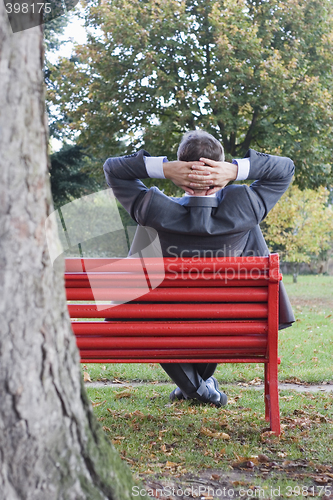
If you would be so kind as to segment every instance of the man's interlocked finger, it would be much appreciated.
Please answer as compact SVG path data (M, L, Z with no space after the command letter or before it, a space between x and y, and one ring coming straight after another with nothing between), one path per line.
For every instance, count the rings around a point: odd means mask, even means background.
M188 176L189 176L189 178L194 180L197 181L205 181L208 179L212 180L211 179L213 178L211 174L211 173L204 174L200 174L191 172Z
M197 182L190 182L189 186L191 187L198 188L207 188L207 186L210 186L214 184L212 181L208 180L207 181L203 181L199 183Z

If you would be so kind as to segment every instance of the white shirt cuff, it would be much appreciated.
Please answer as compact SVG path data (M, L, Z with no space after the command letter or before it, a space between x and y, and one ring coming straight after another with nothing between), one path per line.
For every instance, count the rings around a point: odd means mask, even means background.
M144 159L147 172L149 177L158 179L159 178L165 178L163 170L163 163L167 161L167 157L163 156L155 157L148 157L144 156Z
M238 172L237 176L236 181L246 180L248 178L249 174L250 166L250 162L249 158L244 158L242 159L235 159L234 158L233 163L238 165Z

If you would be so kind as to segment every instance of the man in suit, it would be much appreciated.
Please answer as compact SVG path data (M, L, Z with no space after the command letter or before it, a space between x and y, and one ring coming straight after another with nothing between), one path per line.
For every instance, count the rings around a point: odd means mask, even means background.
M231 163L224 161L223 146L210 134L197 130L185 134L178 148L177 161L169 163L165 157L152 157L142 150L132 155L108 159L103 166L107 182L116 197L139 226L131 248L131 254L143 247L140 238L140 227L151 227L157 231L164 257L177 256L186 257L197 256L266 256L269 252L259 225L289 186L294 172L294 164L289 158L267 155L250 149L244 159L235 160ZM161 365L178 387L170 395L171 399L195 399L220 406L226 404L227 396L219 391L217 382L213 375L217 365L212 363L163 363ZM156 187L148 189L140 180L148 177L157 178L168 178L186 191L186 195L180 198L168 197ZM280 329L289 326L295 320L285 290L281 282L280 291ZM251 185L227 185L230 181L247 179L255 180Z

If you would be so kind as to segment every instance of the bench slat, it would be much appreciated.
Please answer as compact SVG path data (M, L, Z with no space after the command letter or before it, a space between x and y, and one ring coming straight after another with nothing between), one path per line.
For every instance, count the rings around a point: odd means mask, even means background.
M149 291L135 301L151 301L162 302L166 301L177 302L193 302L191 301L201 302L267 302L268 296L268 289L263 287L249 287L245 294L243 288L236 287L231 289L221 288L180 288L176 290L159 288ZM115 290L114 288L94 288L93 290L89 288L71 288L66 290L67 300L117 300L122 301L131 300L133 293L133 289L129 288ZM142 294L146 293L143 289Z
M210 319L229 318L233 319L244 318L248 319L253 318L266 318L268 311L267 304L256 303L228 304L230 303L216 304L163 304L156 303L152 304L121 304L110 308L98 310L98 306L94 305L80 305L68 304L69 315L73 318L134 318L151 319L156 318L165 319L174 318L201 319L206 318Z
M79 274L65 274L66 288L115 288L123 289L126 288L142 288L147 286L143 282L142 276L138 278L128 277L122 279L121 276L114 275L112 278L110 274L106 275L94 275L83 273ZM251 279L251 278L244 279L229 277L224 278L212 276L210 279L205 278L201 278L193 280L173 280L169 277L165 278L158 287L158 289L165 288L184 288L184 284L188 288L197 288L202 287L206 288L215 287L258 287L267 287L269 282L268 277Z
M65 272L86 272L95 271L112 272L116 271L120 272L137 271L141 272L143 264L149 266L149 272L155 272L160 273L163 267L171 272L182 272L194 268L199 270L208 269L212 272L234 269L238 273L245 269L257 269L263 271L268 271L269 267L267 257L259 257L245 258L243 261L236 257L207 258L202 259L194 258L159 258L149 258L145 259L133 258L69 258L65 259Z
M108 358L104 356L99 358L87 357L86 353L90 351L80 351L82 355L81 358L81 363L158 363L162 362L177 363L198 363L196 362L209 363L261 363L265 365L269 362L266 358L261 356L255 357L248 356L245 354L241 354L240 357L226 357L220 358L203 356L194 358L192 357L186 357L186 353L179 353L179 358L153 358L149 357L133 358L124 359L120 357L116 358ZM83 358L83 352L85 355Z
M95 337L77 337L77 344L80 349L122 349L126 350L131 349L143 349L147 348L158 349L205 349L224 349L228 350L243 349L261 349L264 351L267 346L267 338L261 335L232 336L212 337L207 335L204 337L197 337L193 338L189 337L134 337L105 337L101 338Z
M190 336L210 334L208 335L220 335L259 334L266 335L268 330L267 321L258 320L256 321L248 321L238 322L234 321L194 322L181 323L176 321L168 322L157 321L144 323L123 321L119 322L114 321L84 322L72 322L72 327L75 335L90 335L115 336L119 335L126 336L150 336L158 334L162 336L186 335Z
M254 349L250 348L243 349L239 349L235 352L227 349L217 349L212 349L139 349L129 349L125 351L122 349L117 350L113 349L111 350L106 349L96 350L82 349L82 358L87 359L92 358L97 359L101 359L106 363L105 359L117 359L121 362L126 362L126 360L132 360L132 362L139 362L134 360L139 358L144 357L150 362L167 362L171 359L187 359L182 362L190 362L187 358L202 362L204 359L208 362L213 362L212 359L219 360L215 362L225 362L225 359L246 357L248 362L248 358L252 358L255 362L263 362L265 354L265 350Z

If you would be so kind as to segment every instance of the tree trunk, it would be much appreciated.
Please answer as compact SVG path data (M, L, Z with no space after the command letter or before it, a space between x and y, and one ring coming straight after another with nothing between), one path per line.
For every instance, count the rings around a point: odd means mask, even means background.
M299 272L299 263L297 262L296 261L293 265L293 283L297 283L297 280Z
M131 497L132 478L129 470L112 446L94 417L82 383L79 366L79 358L67 311L63 279L63 262L52 268L45 238L45 219L53 211L47 163L47 133L45 121L42 61L42 29L38 27L13 34L7 19L4 4L0 2L0 265L1 296L0 301L0 493L0 500L107 499L126 499ZM56 245L57 232L54 226L51 230Z

